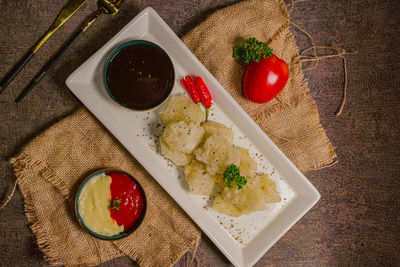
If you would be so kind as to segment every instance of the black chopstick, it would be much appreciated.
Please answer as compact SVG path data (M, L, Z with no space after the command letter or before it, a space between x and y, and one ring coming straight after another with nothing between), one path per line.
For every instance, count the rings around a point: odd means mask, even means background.
M57 53L41 70L29 84L18 96L15 100L16 103L19 103L37 84L50 73L57 64L68 52L84 32L81 28L80 30L75 33L69 40Z

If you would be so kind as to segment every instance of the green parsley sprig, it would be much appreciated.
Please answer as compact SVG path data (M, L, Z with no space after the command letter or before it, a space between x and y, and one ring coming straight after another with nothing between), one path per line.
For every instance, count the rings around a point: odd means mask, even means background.
M244 62L245 64L249 64L251 62L259 62L261 57L266 58L270 57L272 54L272 50L267 44L257 40L256 38L250 38L246 40L245 40L242 46L240 47L235 47L233 53L233 57L237 60Z
M239 167L234 164L229 165L223 174L223 179L225 184L230 188L232 188L232 182L235 182L238 188L239 189L243 188L243 187L247 182L246 178L245 177L240 175L240 171Z
M118 210L120 210L120 207L118 206L117 205L121 203L121 200L114 200L108 207L109 210L113 209Z

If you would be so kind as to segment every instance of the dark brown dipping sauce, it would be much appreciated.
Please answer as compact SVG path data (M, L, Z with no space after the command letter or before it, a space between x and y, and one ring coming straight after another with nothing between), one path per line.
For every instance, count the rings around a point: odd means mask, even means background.
M123 48L116 53L110 61L106 73L106 79L109 92L112 97L120 104L126 107L138 110L144 110L155 107L163 102L168 96L172 89L174 81L174 72L172 63L167 55L159 48L154 47L150 45L138 43Z

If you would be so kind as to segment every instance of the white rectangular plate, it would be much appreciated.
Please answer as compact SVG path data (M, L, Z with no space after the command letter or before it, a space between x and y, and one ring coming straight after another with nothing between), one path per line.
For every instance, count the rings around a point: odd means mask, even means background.
M209 237L235 266L251 266L257 262L279 238L319 200L320 196L317 190L235 101L199 61L153 9L148 7L139 14L106 44L70 75L66 82L67 86L81 101L109 130L144 167ZM235 144L250 149L251 153L258 163L258 173L268 173L275 182L282 198L282 202L268 206L267 210L261 211L235 218L211 210L209 198L192 194L188 191L180 170L160 155L156 139L161 129L161 121L158 115L159 108L151 111L137 112L128 110L119 106L108 97L103 83L103 72L106 59L113 49L126 42L139 39L151 41L161 46L169 55L175 67L176 79L172 94L185 93L178 80L189 73L201 76L209 87L214 100L214 105L210 118L232 127L235 134Z

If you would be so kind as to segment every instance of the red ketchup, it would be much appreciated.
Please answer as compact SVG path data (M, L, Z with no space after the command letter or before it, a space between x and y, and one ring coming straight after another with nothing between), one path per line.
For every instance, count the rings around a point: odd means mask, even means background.
M116 200L121 202L115 205L119 208L111 208L110 213L111 217L116 221L119 226L124 225L124 231L127 231L138 223L144 214L145 198L141 189L139 185L132 180L128 175L122 173L116 172L109 172L106 174L112 178L110 187L111 193L111 203L115 203L115 199Z

